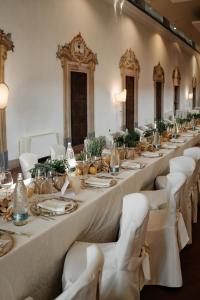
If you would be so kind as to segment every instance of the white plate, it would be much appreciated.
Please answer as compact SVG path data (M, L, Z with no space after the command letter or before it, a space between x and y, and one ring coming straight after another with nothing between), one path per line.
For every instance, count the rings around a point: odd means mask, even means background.
M158 152L144 152L141 154L143 157L154 158L160 157L164 154Z
M135 170L141 169L145 167L146 166L142 163L134 161L124 161L123 163L122 161L121 167L122 169L126 169Z
M170 142L175 143L185 143L185 139L171 139Z

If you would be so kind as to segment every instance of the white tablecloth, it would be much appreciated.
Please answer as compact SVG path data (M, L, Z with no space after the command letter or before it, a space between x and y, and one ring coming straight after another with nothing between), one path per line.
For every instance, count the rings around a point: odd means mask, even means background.
M23 299L28 296L32 296L36 300L47 300L54 299L59 294L61 286L61 277L63 264L66 252L69 247L76 239L94 242L106 242L115 240L119 227L119 222L121 211L122 199L125 194L139 191L152 184L157 175L168 172L168 163L170 158L181 155L184 149L195 145L200 142L200 135L190 138L188 137L186 142L182 144L176 149L162 149L163 156L158 158L148 158L140 157L136 160L147 164L144 169L133 171L123 171L118 175L119 179L117 185L111 188L106 188L98 190L83 190L77 195L77 199L84 201L80 205L77 211L69 215L60 216L56 217L56 220L46 221L37 217L30 217L29 222L26 226L18 228L11 223L7 223L0 219L0 228L4 228L17 231L33 233L30 238L15 235L15 245L11 252L0 258L0 300L11 300L8 296L9 290L15 294L14 299L19 300ZM1 289L1 278L7 283Z

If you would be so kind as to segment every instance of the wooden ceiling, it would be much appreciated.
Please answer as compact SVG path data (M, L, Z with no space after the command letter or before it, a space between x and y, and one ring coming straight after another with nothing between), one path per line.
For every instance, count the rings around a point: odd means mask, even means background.
M171 23L175 24L175 25L178 29L182 31L199 46L200 46L200 0L147 0L146 2L148 3L163 16L167 18ZM198 23L196 27L191 23L194 21L199 21L199 25Z

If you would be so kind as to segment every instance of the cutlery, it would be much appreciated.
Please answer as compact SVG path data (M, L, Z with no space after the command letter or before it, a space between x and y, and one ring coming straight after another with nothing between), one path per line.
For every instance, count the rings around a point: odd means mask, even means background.
M0 231L3 232L10 234L12 234L22 236L30 237L33 235L31 233L27 233L23 232L13 231L5 229L0 228Z

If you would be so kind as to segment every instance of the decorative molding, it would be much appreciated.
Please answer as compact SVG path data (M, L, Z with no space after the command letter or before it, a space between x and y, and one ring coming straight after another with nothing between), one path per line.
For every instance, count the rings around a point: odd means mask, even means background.
M6 34L1 28L0 30L0 45L4 45L7 51L14 51L14 44L12 40L11 39L11 34L9 33Z
M181 82L181 75L180 70L178 66L177 65L173 71L172 75L173 85L176 86L180 86Z
M68 43L63 46L59 46L56 55L61 61L61 65L63 69L64 96L64 103L63 107L64 111L64 142L70 141L72 140L71 131L71 72L82 72L87 74L87 132L88 136L93 135L94 133L94 75L95 67L98 63L97 56L90 48L88 48L80 32Z
M153 81L156 82L162 82L164 83L165 81L165 77L164 70L161 65L160 62L155 66L154 65L153 76Z
M133 50L130 48L131 49L127 49L123 56L122 56L120 60L119 65L122 74L123 72L123 71L128 69L129 70L133 72L135 77L136 76L139 77L140 69L140 65L138 60L135 55Z
M95 69L95 65L98 64L97 56L98 55L93 53L91 49L87 47L86 43L83 38L80 32L79 34L72 39L71 42L65 44L64 46L58 45L58 50L56 54L59 59L61 60L62 64L62 66L64 66L63 64L65 60L79 64L79 65L84 64L89 64L93 66Z
M192 88L196 88L197 86L197 79L194 75L192 78Z

